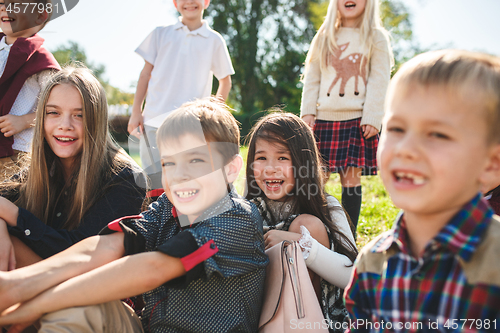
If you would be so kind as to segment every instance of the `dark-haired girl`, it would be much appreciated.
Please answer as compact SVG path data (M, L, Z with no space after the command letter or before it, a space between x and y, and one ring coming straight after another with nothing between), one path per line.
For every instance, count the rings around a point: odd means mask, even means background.
M297 241L302 249L311 278L318 295L325 319L341 323L348 318L343 304L342 290L347 285L357 252L349 222L338 200L324 192L324 175L321 170L320 156L311 130L306 123L293 114L283 113L272 113L262 118L254 127L250 135L246 172L247 182L247 198L253 201L259 208L264 219L264 236L267 249L285 240ZM333 330L335 325L329 325Z

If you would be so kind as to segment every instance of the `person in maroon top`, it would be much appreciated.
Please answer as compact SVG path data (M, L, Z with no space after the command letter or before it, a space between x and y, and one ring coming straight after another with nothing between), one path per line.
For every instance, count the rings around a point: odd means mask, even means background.
M52 54L42 46L44 41L37 33L43 28L50 18L52 12L50 4L47 0L38 0L36 8L15 7L16 3L4 3L4 0L0 0L0 28L4 31L0 35L0 173L7 172L5 168L17 160L19 152L28 152L33 135L32 129L35 117L36 103L41 86L52 70L59 70L60 66Z

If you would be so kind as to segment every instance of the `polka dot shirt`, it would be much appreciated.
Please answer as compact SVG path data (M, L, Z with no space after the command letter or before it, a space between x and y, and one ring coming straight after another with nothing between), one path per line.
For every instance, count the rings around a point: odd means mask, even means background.
M143 213L143 218L129 221L129 225L146 239L145 247L147 251L158 250L182 232L190 232L199 248L213 239L218 250L216 254L204 261L198 275L194 276L187 274L143 295L146 304L142 318L145 332L257 332L265 273L265 268L268 263L268 259L265 253L262 232L262 219L255 205L240 197L233 191L217 204L209 209L190 227L182 228L178 218L172 212L173 207L164 194Z

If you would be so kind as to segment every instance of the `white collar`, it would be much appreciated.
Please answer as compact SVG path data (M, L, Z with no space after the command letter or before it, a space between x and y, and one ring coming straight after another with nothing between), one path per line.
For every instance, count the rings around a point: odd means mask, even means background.
M6 50L10 50L10 49L12 45L7 44L6 41L6 36L4 36L0 41L0 51L6 49Z
M183 18L179 17L179 22L177 22L174 26L174 30L182 29L190 34L195 35L199 35L203 37L208 38L209 36L209 29L207 21L203 20L202 21L202 26L196 30L190 31L187 26L183 24L181 20Z

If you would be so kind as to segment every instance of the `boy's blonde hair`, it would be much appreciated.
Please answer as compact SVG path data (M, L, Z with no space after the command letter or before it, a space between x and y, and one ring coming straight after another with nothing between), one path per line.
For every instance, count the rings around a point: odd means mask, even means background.
M389 87L386 106L390 106L395 94L405 94L414 89L415 84L425 87L442 87L451 95L460 99L465 102L473 102L477 108L485 111L483 114L488 126L488 141L492 143L500 143L500 58L481 53L458 50L439 50L441 51L428 52L417 56L403 65L394 77Z
M319 60L321 69L327 68L327 59L328 55L333 54L338 47L336 39L336 34L342 25L341 18L338 11L338 0L330 0L330 1L325 19L312 41L310 48L308 52L305 64L307 66L313 61ZM366 0L366 4L360 28L361 45L363 49L368 51L364 53L368 64L373 51L374 44L373 31L378 30L388 36L387 32L383 26L380 17L379 9L380 5L379 0Z
M190 102L184 103L182 106L171 113L167 117L159 128L156 135L158 146L162 146L173 140L180 140L181 135L190 134L194 135L207 142L218 143L216 147L224 158L224 162L229 162L233 157L239 153L239 147L240 133L238 123L225 104L219 101L215 98L205 98Z

